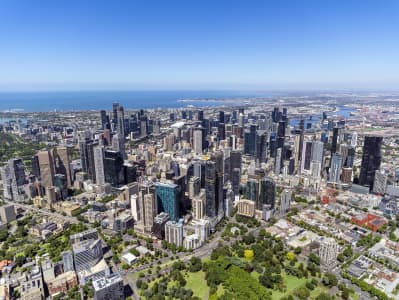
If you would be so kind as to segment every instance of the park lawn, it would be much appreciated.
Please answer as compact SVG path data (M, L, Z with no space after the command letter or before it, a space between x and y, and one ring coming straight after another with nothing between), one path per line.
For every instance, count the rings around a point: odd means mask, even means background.
M205 274L202 270L198 272L192 273L193 272L188 272L185 276L185 278L187 282L185 288L187 289L191 289L193 292L193 294L201 299L207 299L209 296L209 288L205 279Z
M317 286L312 292L311 290L311 295L310 293L312 299L315 299L320 293L324 292L328 293L328 289L324 287L319 285L320 286Z
M307 281L311 280L311 277L307 278L298 278L294 276L285 274L286 273L282 273L283 278L287 288L287 292L272 291L272 300L278 300L285 296L289 295L290 294L297 288L306 284ZM327 292L327 289L319 285L319 286L314 289L311 293L311 299L313 299L318 296L321 292Z
M291 275L287 275L286 273L282 272L282 275L287 288L287 292L274 291L273 289L272 296L272 300L278 300L287 295L291 294L294 289L303 285L307 282L308 279L304 278L300 278L300 279L296 277Z

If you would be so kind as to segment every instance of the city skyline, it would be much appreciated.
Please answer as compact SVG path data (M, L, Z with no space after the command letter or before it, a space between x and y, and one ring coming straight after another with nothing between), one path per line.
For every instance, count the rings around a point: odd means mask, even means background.
M395 1L256 1L249 3L242 1L228 1L188 3L180 1L164 2L137 2L119 1L115 3L100 1L95 4L73 1L57 2L43 1L40 6L28 1L4 1L0 6L0 37L2 44L0 51L0 91L115 90L256 90L303 90L360 89L393 90L398 88L399 78L396 71L399 65L396 55L399 49L397 40L399 3Z

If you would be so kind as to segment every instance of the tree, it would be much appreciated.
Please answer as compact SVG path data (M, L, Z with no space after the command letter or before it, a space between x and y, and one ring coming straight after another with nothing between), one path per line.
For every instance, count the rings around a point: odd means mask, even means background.
M336 276L334 274L330 273L326 273L322 280L322 281L325 286L332 287L337 285L338 284L338 280Z
M310 291L305 287L307 286L302 286L297 288L296 288L293 293L297 298L301 300L305 300L309 298L310 296Z
M309 261L317 265L320 265L320 257L319 257L315 254L314 253L310 253L309 257Z
M334 298L326 293L324 292L320 293L315 299L316 300L333 300Z
M302 252L302 248L298 246L298 247L295 248L294 251L295 254L298 255Z
M287 252L286 256L289 261L294 261L296 257L294 253L292 252Z
M190 260L189 271L192 272L197 272L201 270L202 268L202 263L201 259L200 259L196 257L192 257Z
M254 251L251 249L246 249L244 252L244 257L245 257L247 261L252 261L252 260L254 256Z

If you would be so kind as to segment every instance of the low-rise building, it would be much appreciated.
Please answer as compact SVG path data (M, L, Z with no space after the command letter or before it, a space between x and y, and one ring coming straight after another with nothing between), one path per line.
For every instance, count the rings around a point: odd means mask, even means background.
M93 281L94 295L94 300L107 300L111 299L116 300L121 300L125 299L124 294L124 290L123 279L119 274L115 273L116 274L111 274L98 279Z
M71 289L78 285L77 277L74 271L67 271L69 272L62 273L62 274L47 282L47 285L50 296L53 297L61 293L66 293Z

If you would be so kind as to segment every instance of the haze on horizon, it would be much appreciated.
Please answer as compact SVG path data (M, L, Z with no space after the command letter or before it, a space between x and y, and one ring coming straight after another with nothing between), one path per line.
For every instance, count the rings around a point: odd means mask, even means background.
M0 91L109 90L214 89L253 90L360 89L397 90L399 86L399 2L395 0L296 1L292 0L276 1L210 1L56 1L44 0L39 2L5 0L0 3Z

